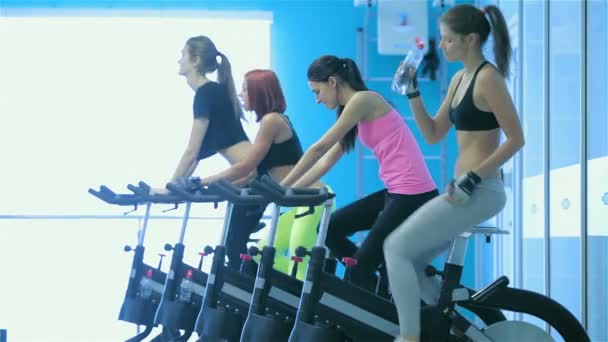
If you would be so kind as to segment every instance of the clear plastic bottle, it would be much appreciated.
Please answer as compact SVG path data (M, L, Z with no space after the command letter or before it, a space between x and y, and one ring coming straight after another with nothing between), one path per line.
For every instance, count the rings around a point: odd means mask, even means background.
M411 81L409 70L412 69L416 70L420 64L424 56L423 52L424 48L424 43L419 38L415 38L415 45L408 53L399 67L395 73L391 87L392 90L402 95L406 95L408 86Z
M142 279L140 286L139 296L143 299L148 299L152 294L152 288L147 284L150 282L147 278L146 280Z
M184 279L183 278L180 284L179 295L179 300L182 302L189 302L192 294L191 281Z
M139 288L139 297L143 298L144 299L148 299L152 294L153 289L152 287L153 279L152 281L153 271L149 268L144 274L140 281Z

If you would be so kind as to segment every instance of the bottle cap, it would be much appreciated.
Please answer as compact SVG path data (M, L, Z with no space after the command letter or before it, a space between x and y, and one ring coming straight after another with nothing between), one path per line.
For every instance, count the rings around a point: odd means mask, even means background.
M415 44L418 49L423 49L425 45L423 41L422 41L420 37L415 37L414 40Z

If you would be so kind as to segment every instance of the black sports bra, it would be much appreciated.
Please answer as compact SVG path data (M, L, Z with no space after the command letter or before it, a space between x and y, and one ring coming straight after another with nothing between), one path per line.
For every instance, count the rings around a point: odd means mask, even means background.
M303 153L299 139L288 118L284 116L292 131L292 137L285 141L280 143L273 143L263 160L258 164L257 169L258 174L266 174L271 169L278 166L296 165Z
M456 130L467 131L484 131L499 128L499 125L495 117L494 113L480 110L476 107L473 101L473 90L477 75L483 66L490 62L484 61L476 70L468 88L465 94L458 105L452 108L450 104L449 120L455 125ZM462 79L462 75L456 87L455 94Z

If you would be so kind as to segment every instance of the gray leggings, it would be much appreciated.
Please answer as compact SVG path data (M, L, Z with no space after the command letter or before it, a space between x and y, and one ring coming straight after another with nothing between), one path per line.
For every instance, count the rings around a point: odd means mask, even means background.
M427 304L436 304L438 300L441 280L437 277L427 277L422 270L437 256L447 248L453 238L494 216L502 210L506 202L506 197L503 185L499 179L492 178L483 180L477 186L469 201L463 205L452 204L447 201L447 194L443 194L429 201L416 211L390 234L384 242L384 251L392 295L397 308L400 325L400 333L402 337L412 337L420 335L420 301L421 297Z

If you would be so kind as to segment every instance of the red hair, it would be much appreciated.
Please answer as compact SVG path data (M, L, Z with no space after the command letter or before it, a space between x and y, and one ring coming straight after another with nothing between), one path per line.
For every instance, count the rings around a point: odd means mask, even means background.
M245 75L245 79L247 90L248 101L251 109L255 112L258 123L265 114L273 112L284 113L286 109L286 105L283 93L278 79L275 73L270 70L261 70L258 69L247 72Z

